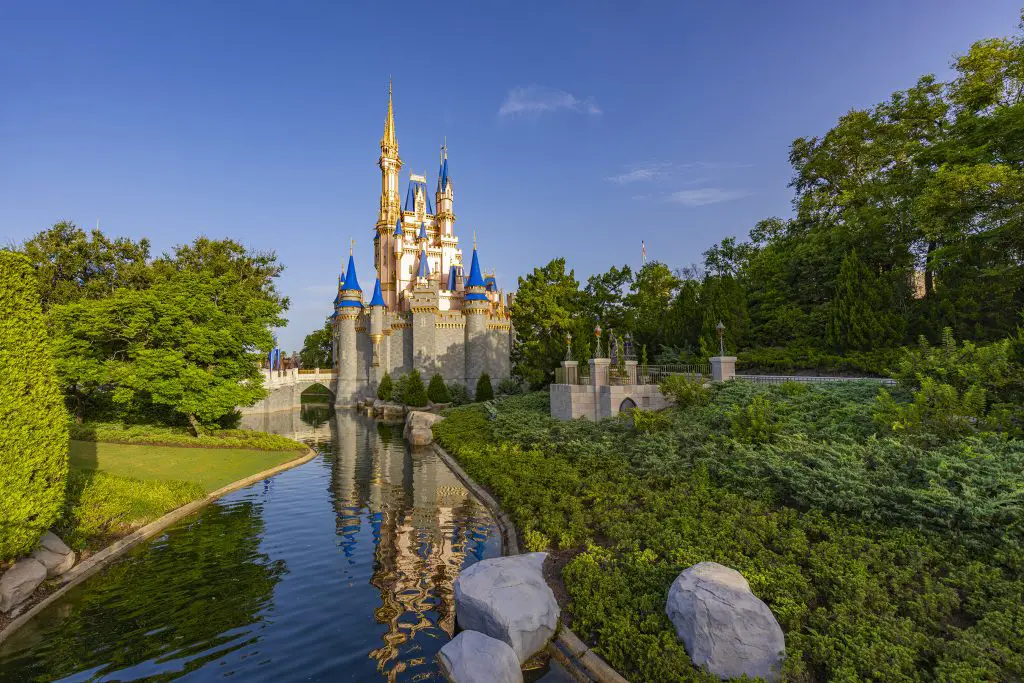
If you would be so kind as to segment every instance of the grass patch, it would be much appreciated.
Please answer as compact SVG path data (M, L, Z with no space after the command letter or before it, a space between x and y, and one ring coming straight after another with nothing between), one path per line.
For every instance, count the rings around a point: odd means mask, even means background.
M197 482L142 480L101 471L84 470L72 468L69 474L67 494L63 515L55 528L56 533L74 549L97 549L155 520L174 509L205 496L206 490Z
M214 430L195 436L186 428L144 424L128 424L113 422L86 422L81 424L71 423L70 428L71 439L81 441L95 441L123 443L166 445L189 447L249 449L277 451L290 450L305 450L306 445L283 436L256 431L238 429Z
M454 409L434 428L435 436L475 480L491 489L530 547L578 551L562 572L575 630L628 679L648 681L706 681L708 676L693 668L663 609L669 586L680 571L700 561L715 561L740 570L777 617L786 635L785 681L801 682L844 680L920 681L1021 680L1024 676L1024 521L1019 492L1024 489L1024 444L995 435L968 438L931 450L875 434L872 414L877 386L861 384L762 387L738 382L716 387L707 403L665 412L670 425L641 433L621 420L558 422L550 419L545 393L499 400L490 412L483 405Z

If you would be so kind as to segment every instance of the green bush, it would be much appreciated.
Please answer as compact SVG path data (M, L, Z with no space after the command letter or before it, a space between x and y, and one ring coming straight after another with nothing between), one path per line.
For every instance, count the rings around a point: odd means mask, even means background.
M515 378L510 377L500 380L496 389L496 394L500 396L518 395L526 392L526 388L521 382Z
M146 424L128 424L113 422L89 422L80 423L69 422L70 438L80 441L96 441L120 443L170 445L211 448L243 448L272 451L291 450L304 450L308 446L285 436L244 429L205 429L197 436L193 436L191 430L184 427L175 427Z
M0 479L0 561L18 556L31 550L41 535L59 516L63 505L68 467L68 417L56 378L51 344L47 334L33 270L26 256L8 251L0 251L0 377Z
M628 413L632 421L634 429L640 433L645 433L665 431L671 427L672 423L671 419L667 413L659 411L653 411L636 408Z
M119 476L105 472L72 470L69 477L63 515L55 528L59 536L72 547L77 549L101 547L160 517L170 511L205 495L202 485L195 482L143 480Z
M452 397L440 374L435 373L430 380L427 390L427 395L430 401L434 403L447 403L451 402Z
M704 378L684 374L668 375L660 381L659 388L665 396L674 399L677 407L683 408L705 404L709 396L709 391L704 385Z
M878 384L853 382L795 387L733 382L713 386L706 404L665 412L668 428L640 432L619 421L555 421L548 415L548 395L537 393L454 409L434 429L435 437L477 482L488 487L512 518L527 548L580 550L562 571L574 630L631 681L707 681L706 675L694 669L663 610L666 591L682 568L710 559L740 570L777 617L787 637L784 680L803 683L824 680L1019 680L1024 674L1024 634L1018 626L1024 615L1024 498L1024 442L992 434L974 435L933 448L877 435L872 416ZM735 439L730 411L744 413Z
M486 373L482 373L477 382L474 394L474 401L480 402L494 399L494 394L489 375Z
M447 386L451 398L451 402L454 406L458 406L466 404L470 402L468 390L464 384L457 382L450 382Z
M424 407L428 405L428 398L426 388L423 383L422 378L418 370L413 370L403 377L402 390L400 397L401 402L406 405L412 407Z
M391 401L392 399L394 387L393 384L392 379L389 373L385 372L385 373L378 387L377 394L377 398L384 401Z

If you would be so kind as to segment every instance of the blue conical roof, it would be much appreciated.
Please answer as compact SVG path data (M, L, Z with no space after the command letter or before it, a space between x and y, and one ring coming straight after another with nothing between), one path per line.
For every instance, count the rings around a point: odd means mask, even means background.
M378 306L385 307L385 303L382 296L380 279L376 278L373 295L369 304L370 307Z
M347 271L342 289L342 291L361 291L361 288L358 282L354 261L354 256L350 254Z
M476 248L474 248L472 257L470 274L466 286L469 287L485 287L485 282L482 276Z
M425 240L429 238L428 237L426 229L425 222L421 222L418 238L421 240Z
M396 236L402 236L403 234L401 218L399 217L396 221L395 229L393 235Z
M446 190L449 181L447 157L445 156L442 160L439 170L438 179L438 191L442 192Z
M424 250L421 250L419 269L418 273L418 277L423 278L429 277L430 273L429 266L427 261L427 257Z

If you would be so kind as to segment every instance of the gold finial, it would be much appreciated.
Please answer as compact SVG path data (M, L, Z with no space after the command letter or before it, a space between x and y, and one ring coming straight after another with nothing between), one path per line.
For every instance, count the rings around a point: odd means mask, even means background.
M350 242L350 256L352 256L354 251L355 239L351 239Z
M442 148L443 152L443 158L445 158L446 160L447 154L447 149L446 134L443 139L443 144Z
M473 234L473 249L476 250L477 246L477 241L476 232L474 229Z

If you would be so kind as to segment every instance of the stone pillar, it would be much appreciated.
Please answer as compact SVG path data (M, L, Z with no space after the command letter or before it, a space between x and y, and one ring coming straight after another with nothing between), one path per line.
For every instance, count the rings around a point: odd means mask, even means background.
M577 383L578 375L578 362L565 360L566 361L562 361L562 366L564 370L565 383L569 385L574 385Z
M589 360L591 376L591 384L595 387L609 385L609 373L610 359L606 358L594 358Z
M736 357L726 356L720 356L710 358L712 373L712 381L717 382L726 381L732 379L735 375L735 369Z
M348 407L354 405L357 399L358 373L358 363L357 344L355 324L360 309L354 308L340 309L337 326L338 373L337 380L336 407Z
M626 379L625 383L629 385L637 385L637 361L633 360L625 360Z

